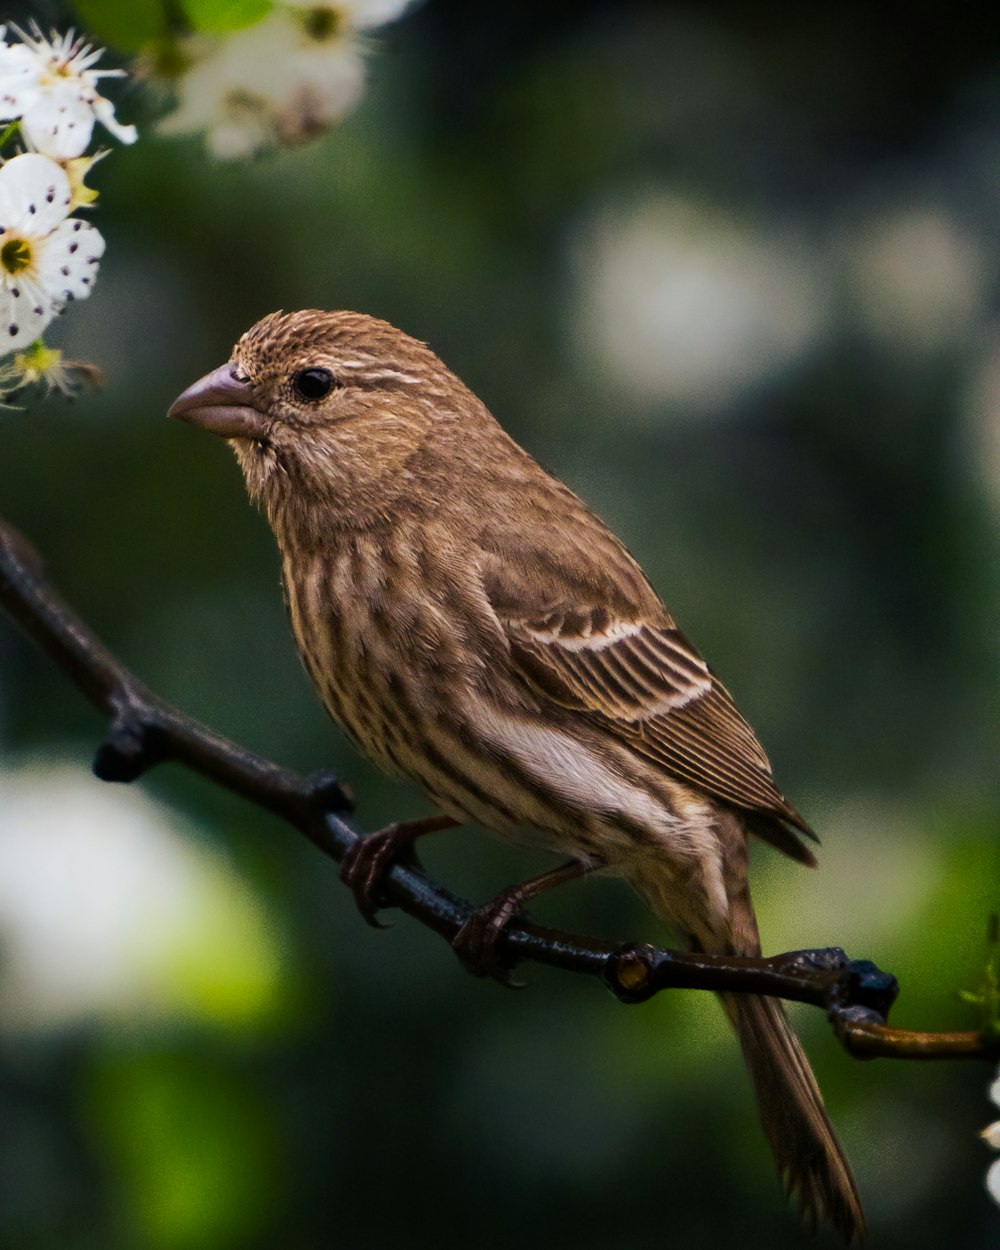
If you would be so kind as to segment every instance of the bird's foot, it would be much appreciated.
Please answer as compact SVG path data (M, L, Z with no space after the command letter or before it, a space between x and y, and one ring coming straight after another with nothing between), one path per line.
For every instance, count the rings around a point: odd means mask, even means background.
M396 863L417 863L413 847L416 839L424 834L455 826L456 822L449 817L434 817L405 822L397 822L362 838L358 838L344 855L340 867L340 878L352 891L360 913L369 924L377 928L387 928L377 918L377 910L388 905L384 895L385 879Z
M525 983L513 980L510 974L517 960L509 953L504 954L500 948L501 938L510 922L531 899L566 882L583 876L601 866L597 860L572 860L532 879L507 888L482 907L471 914L452 939L453 948L464 967L474 975L493 978L509 988L523 988Z
M452 939L453 949L465 969L476 976L493 978L508 988L524 988L526 983L515 980L510 976L514 962L501 951L500 944L504 931L526 901L524 888L515 885L505 890L471 914Z

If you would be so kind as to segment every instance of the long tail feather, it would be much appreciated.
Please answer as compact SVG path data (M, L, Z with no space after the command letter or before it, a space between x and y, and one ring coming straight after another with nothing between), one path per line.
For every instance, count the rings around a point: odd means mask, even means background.
M807 1220L814 1226L826 1221L833 1225L851 1245L858 1243L866 1233L865 1219L852 1173L827 1116L820 1091L806 1057L790 1027L780 1000L751 995L723 994L719 997L737 1032L753 1084L763 1130L775 1158L787 1193L798 1197ZM752 956L760 953L759 937L747 881L747 822L735 813L718 810L715 814L715 830L722 846L721 865L728 908L710 914L703 901L711 897L711 877L701 892L682 881L661 862L647 860L628 879L665 925L685 937L691 949Z
M752 996L727 994L719 996L737 1032L755 1090L763 1130L776 1160L787 1194L797 1196L808 1221L814 1226L827 1219L851 1245L856 1244L866 1235L865 1219L851 1170L829 1121L815 1077L778 1000Z

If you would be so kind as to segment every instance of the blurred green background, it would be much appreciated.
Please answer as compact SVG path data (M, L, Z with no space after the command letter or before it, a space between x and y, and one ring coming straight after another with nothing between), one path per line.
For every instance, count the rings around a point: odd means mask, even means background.
M0 510L40 547L65 594L144 681L220 731L299 770L333 766L356 788L363 828L427 811L421 797L375 774L326 720L296 660L280 603L276 554L225 447L162 418L175 394L223 360L241 331L273 308L355 308L384 317L430 343L532 452L579 491L622 535L763 737L784 789L824 837L816 874L759 848L753 886L766 950L837 944L898 974L904 989L894 1020L909 1027L974 1027L954 992L982 975L988 914L1000 905L997 811L997 607L1000 499L1000 45L953 6L921 5L919 21L875 5L430 0L374 39L369 86L360 108L324 139L242 164L212 163L198 143L157 140L149 98L135 85L117 91L118 115L144 133L94 171L107 249L94 297L62 318L52 342L106 370L102 393L0 414ZM467 977L440 940L403 917L386 933L367 930L327 860L275 820L173 767L132 788L101 786L86 770L104 723L9 623L0 626L0 1243L21 1249L300 1247L796 1247L810 1242L781 1201L734 1043L709 996L682 992L627 1010L586 980L533 968L519 995ZM987 1067L854 1062L839 1050L819 1012L793 1012L859 1179L877 1249L997 1246L1000 1214L984 1192ZM433 876L477 902L542 865L470 829L431 840L424 859ZM536 905L537 918L613 938L664 939L619 883L592 879ZM39 4L9 10L66 26L66 11Z

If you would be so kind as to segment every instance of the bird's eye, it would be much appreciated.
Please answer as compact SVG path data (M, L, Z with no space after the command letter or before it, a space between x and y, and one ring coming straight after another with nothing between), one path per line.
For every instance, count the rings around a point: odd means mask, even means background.
M296 390L302 397L308 400L318 400L326 397L334 386L334 380L332 374L324 368L307 368L294 375L293 382Z

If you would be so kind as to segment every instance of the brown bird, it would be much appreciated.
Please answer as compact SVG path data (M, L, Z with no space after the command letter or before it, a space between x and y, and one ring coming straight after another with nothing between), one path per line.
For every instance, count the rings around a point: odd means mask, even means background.
M444 816L400 825L364 841L344 872L371 920L381 871L419 835L468 821L566 857L565 865L499 895L460 933L459 952L476 970L498 972L494 937L524 902L558 883L595 870L625 878L661 920L694 950L752 956L761 950L747 879L748 836L754 833L806 865L816 862L799 835L815 836L776 786L767 756L723 685L679 629L627 549L567 487L546 473L430 349L387 323L358 313L307 311L267 316L238 340L230 361L183 392L169 412L231 441L252 499L264 507L280 547L288 611L301 658L329 713L380 767L417 782ZM764 1130L785 1183L814 1222L826 1218L850 1241L864 1234L864 1217L849 1166L830 1126L814 1076L777 999L723 994L754 1084Z

